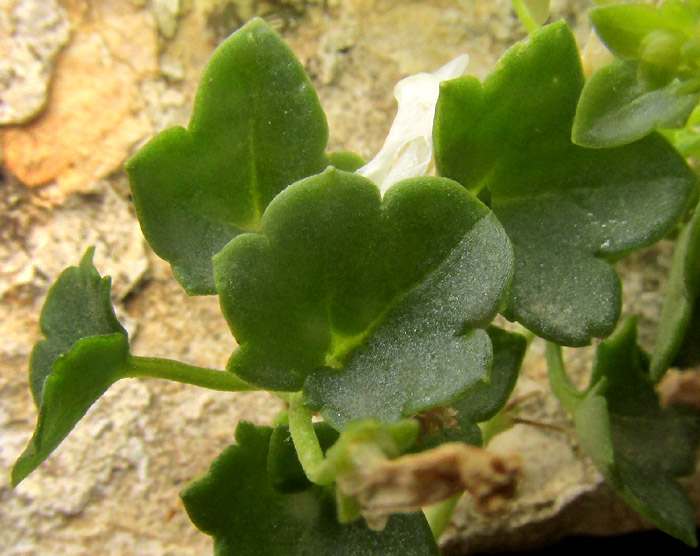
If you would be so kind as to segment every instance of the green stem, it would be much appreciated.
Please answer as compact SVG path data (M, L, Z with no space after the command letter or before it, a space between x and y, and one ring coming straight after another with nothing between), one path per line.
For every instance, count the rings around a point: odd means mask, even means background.
M548 371L548 377L552 390L566 410L573 414L575 413L586 394L578 390L571 382L567 374L564 363L561 346L547 342L546 349L546 356Z
M290 406L288 415L290 432L301 465L310 481L320 485L327 485L332 483L335 476L326 460L313 426L311 411L304 405L301 391L291 395L289 399Z
M242 380L230 372L195 366L168 359L136 356L131 356L123 378L147 377L164 379L202 387L214 390L234 392L259 390L258 388Z
M437 542L446 529L450 522L455 509L463 493L459 493L451 497L424 509L424 513L434 537Z
M531 33L539 28L540 26L537 22L532 16L530 12L527 7L523 4L522 0L511 0L514 8L520 20L526 29L528 33Z

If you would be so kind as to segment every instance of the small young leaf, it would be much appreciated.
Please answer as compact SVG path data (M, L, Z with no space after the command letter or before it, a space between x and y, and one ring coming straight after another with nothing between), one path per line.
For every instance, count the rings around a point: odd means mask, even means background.
M578 346L588 344L592 337L605 337L613 331L621 310L619 278L607 260L662 238L682 216L697 179L683 159L657 134L616 149L584 149L571 143L571 127L583 80L578 51L573 35L565 23L554 23L532 34L529 40L510 49L483 84L471 76L444 83L437 106L435 135L438 173L456 180L472 191L490 191L491 207L508 234L514 248L515 270L505 315L520 322L539 335L564 345Z
M35 346L30 361L30 382L39 413L36 429L29 444L14 466L12 473L12 484L16 485L41 464L62 441L97 399L117 380L122 377L129 355L129 346L126 332L116 319L110 297L110 279L100 277L92 263L94 249L90 248L83 257L79 267L70 267L63 272L49 291L40 318L41 329L46 338Z
M612 338L600 343L590 385L573 408L573 416L582 446L606 478L611 487L644 517L665 532L692 546L696 546L694 509L686 493L676 479L693 473L700 436L700 415L678 407L661 408L647 371L648 367L646 356L636 343L636 321L630 318Z
M215 294L211 257L234 237L242 232L259 229L261 216L267 205L280 191L293 182L323 170L328 163L324 153L328 134L326 119L314 90L300 63L286 44L262 19L254 19L222 43L212 56L204 72L188 129L177 127L165 130L143 147L127 164L135 205L144 235L157 254L172 264L175 276L190 294Z
M310 373L317 371L304 390L336 428L350 420L371 417L389 422L428 407L447 404L487 374L491 359L491 343L483 327L494 317L510 278L511 249L502 230L488 209L454 182L440 178L407 179L389 190L382 201L376 186L364 177L332 169L296 183L277 196L263 217L263 233L240 235L214 258L216 280L223 311L240 346L229 360L229 369L251 383L278 390L299 390Z
M604 44L617 56L624 59L638 59L640 46L645 36L650 32L663 27L665 23L663 16L653 6L646 4L638 4L616 5L597 8L591 11L590 17L596 32Z
M650 374L655 383L661 379L679 352L689 355L687 363L692 363L695 358L691 355L693 348L693 340L699 333L690 325L699 321L692 318L700 302L700 205L699 203L690 222L684 227L676 244L673 264L670 274L666 298L659 322L656 341L651 362ZM698 348L696 343L695 352Z
M227 448L212 465L208 473L188 487L181 495L190 518L199 529L214 537L214 553L218 556L257 556L264 554L271 556L438 556L439 552L425 519L421 514L393 517L382 532L370 531L362 521L340 526L335 517L334 502L325 489L316 486L291 494L280 493L270 482L266 472L272 429L242 422L238 426L235 434L237 445Z
M527 340L522 335L506 331L494 326L488 326L487 331L493 346L493 363L488 382L481 382L468 389L452 406L457 412L456 419L459 428L445 428L436 433L423 436L420 440L419 450L432 448L442 443L459 441L478 446L482 446L482 435L477 423L488 421L503 409L515 386L527 347Z
M329 164L340 170L350 172L354 172L366 164L366 161L359 155L350 151L337 151L329 154L328 157Z
M573 142L583 147L605 148L623 145L640 139L656 129L683 127L689 116L700 100L700 93L681 94L682 82L675 81L660 89L647 90L638 78L638 68L636 63L616 61L597 70L583 88L576 112L572 133Z

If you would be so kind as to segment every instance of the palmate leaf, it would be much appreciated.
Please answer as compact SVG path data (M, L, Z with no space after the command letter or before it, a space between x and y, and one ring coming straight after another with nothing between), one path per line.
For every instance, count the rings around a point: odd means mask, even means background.
M480 382L470 388L457 400L450 405L457 411L456 419L458 428L444 428L435 433L426 435L421 438L418 448L422 450L431 448L446 442L465 442L469 444L481 446L483 442L481 430L477 424L487 421L503 409L515 386L527 347L527 339L519 334L506 331L490 325L487 329L493 348L493 365L487 382Z
M212 56L203 74L188 129L176 127L163 131L142 148L127 164L134 201L144 235L155 252L172 265L175 276L190 294L215 294L211 257L241 232L259 229L261 214L277 193L293 182L323 170L328 162L324 153L328 135L327 123L315 91L300 63L282 39L261 19L254 19L222 43Z
M680 352L683 366L691 366L698 357L699 344L698 331L698 307L700 303L700 204L698 204L690 222L684 227L676 244L673 265L671 270L666 298L658 326L658 332L651 362L650 375L655 382L660 380Z
M471 76L443 83L437 106L435 128L436 162L440 174L456 180L474 192L489 192L492 208L512 242L515 256L514 275L505 316L521 323L539 335L563 345L579 346L589 343L592 337L604 337L611 333L619 317L621 306L619 278L608 261L663 237L681 217L696 182L695 175L671 146L657 134L625 146L611 149L584 149L571 143L571 128L583 80L578 50L570 29L562 21L540 29L527 41L511 48L483 84Z
M227 367L247 381L272 390L299 390L313 372L304 389L313 406L321 409L326 419L338 428L351 419L372 418L390 422L422 409L451 402L467 388L487 376L491 361L491 343L484 328L497 312L511 275L511 250L503 230L488 209L456 183L442 178L416 178L398 183L382 199L375 184L358 175L331 169L286 188L270 205L263 218L261 234L245 234L235 239L214 258L216 281L224 314L240 346L233 354Z
M584 147L605 148L623 145L640 139L656 129L683 127L700 99L700 93L683 93L683 83L677 80L660 89L648 89L638 77L638 64L624 61L615 61L598 69L585 84L578 105L572 131L572 142Z
M12 484L16 485L41 464L62 441L97 399L117 380L122 377L129 355L128 335L115 316L110 297L110 279L100 277L92 262L94 249L90 247L83 257L79 267L70 267L63 272L49 291L40 318L41 329L46 339L38 343L32 352L30 364L30 383L39 414L35 432L27 447L14 466L12 473Z
M566 394L581 444L611 486L628 504L660 529L692 546L696 546L694 508L683 488L676 479L693 473L700 436L700 414L679 407L661 408L648 371L647 356L636 344L636 321L630 318L615 335L600 344L589 388L583 392L570 392ZM555 392L560 392L556 385L565 382L562 365L549 366Z
M235 436L238 444L227 448L212 465L208 473L187 488L181 495L191 520L202 531L214 537L214 552L216 556L258 556L263 553L272 556L438 556L439 552L423 514L394 516L382 532L371 532L362 521L340 526L335 517L335 502L325 489L315 486L293 493L284 493L276 490L267 476L268 454L272 429L243 422L238 425Z

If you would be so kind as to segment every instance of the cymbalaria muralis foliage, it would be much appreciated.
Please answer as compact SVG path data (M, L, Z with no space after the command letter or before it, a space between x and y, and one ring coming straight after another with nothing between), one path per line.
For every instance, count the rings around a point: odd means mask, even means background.
M382 152L369 164L351 152L327 153L328 125L314 88L294 54L262 19L241 27L216 50L204 72L189 126L165 130L145 145L126 165L144 237L190 295L219 295L222 312L238 345L224 371L130 354L128 333L116 318L110 299L110 280L97 274L89 248L77 267L66 268L49 291L39 320L45 338L33 348L29 384L39 412L35 433L11 473L15 486L49 457L96 400L118 379L153 376L224 391L267 390L289 404L270 428L239 423L235 439L206 473L181 493L188 513L196 527L214 538L215 555L436 555L439 538L459 495L466 490L483 513L502 511L507 498L516 495L517 468L482 449L492 436L509 425L504 412L529 342L524 336L493 326L498 313L547 341L551 389L572 416L581 445L615 491L633 508L666 533L696 547L694 510L678 479L692 473L700 437L700 414L690 406L661 406L655 387L670 367L697 367L700 318L700 214L697 175L685 158L700 155L700 1L669 0L658 4L607 4L592 10L593 27L615 58L585 81L576 40L565 22L546 24L549 2L518 0L513 4L531 35L511 48L483 81L467 75L466 54L436 72L407 78L396 87L400 111ZM655 350L649 356L637 344L635 319L621 320L621 283L612 263L669 235L677 237L675 257ZM601 338L588 389L576 390L566 375L560 346L583 347Z

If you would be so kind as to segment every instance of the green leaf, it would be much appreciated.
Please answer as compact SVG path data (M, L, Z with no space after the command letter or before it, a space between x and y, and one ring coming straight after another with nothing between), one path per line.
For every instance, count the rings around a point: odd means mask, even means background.
M700 93L680 94L684 85L680 81L675 81L660 89L647 90L638 78L637 64L621 61L616 61L598 69L584 86L578 105L572 131L572 141L583 147L602 148L620 146L640 139L656 129L683 127L691 113L700 100Z
M488 421L503 409L515 386L527 347L527 340L522 335L506 331L491 325L487 329L493 348L493 363L488 381L477 383L451 405L457 412L456 420L458 425L457 429L446 428L437 433L421 437L419 450L432 448L442 443L459 441L478 446L482 445L482 435L477 423Z
M354 172L366 164L366 161L359 155L350 151L339 151L328 154L329 164L340 170L350 172Z
M269 202L284 188L295 181L323 170L328 163L324 154L328 133L326 119L314 90L300 63L286 44L262 19L255 19L232 35L214 52L203 74L188 129L176 127L165 130L143 147L127 164L135 205L144 235L156 253L172 265L175 276L190 294L215 294L211 257L241 232L259 229L261 216Z
M494 316L509 280L511 257L507 238L489 210L453 181L437 178L418 178L398 183L381 200L377 187L367 178L333 169L296 183L275 198L263 217L263 233L240 235L213 259L222 309L240 346L229 360L229 369L248 381L273 390L299 390L310 373L319 371L305 388L324 409L324 416L336 427L350 419L368 417L391 421L424 408L449 402L487 373L491 358L491 344L483 328Z
M30 365L30 382L39 413L36 429L27 447L14 466L12 473L12 484L16 485L41 464L62 441L97 399L117 380L122 377L129 355L129 346L126 332L117 320L111 305L109 277L101 278L92 264L93 248L89 248L83 257L79 267L70 267L63 272L49 291L40 316L41 329L46 338L37 344L32 353Z
M267 464L267 471L270 482L278 490L282 492L295 492L309 488L312 484L307 477L297 456L297 452L290 433L289 425L280 425L275 427L272 433ZM313 424L314 430L324 454L337 440L340 434L329 425L323 422Z
M545 338L564 345L576 346L588 344L592 338L610 335L620 315L620 280L608 261L663 237L682 216L697 179L683 159L657 133L629 145L612 149L584 149L571 143L571 128L583 80L578 51L571 31L564 22L550 25L534 33L529 40L511 48L483 84L471 76L443 83L437 107L434 135L438 171L475 192L489 190L492 209L507 232L514 248L515 270L505 315Z
M522 0L524 5L527 9L537 24L542 25L546 22L549 16L550 4L550 0Z
M698 347L694 340L698 338L697 309L700 299L700 204L698 204L690 222L684 227L676 244L666 297L659 322L657 336L652 358L650 372L652 378L656 383L661 379L679 352L684 353L690 365L696 359ZM696 357L692 356L692 351L696 351Z
M700 416L683 408L661 408L648 371L647 357L636 343L636 321L630 318L616 334L599 346L590 386L572 412L582 446L616 492L642 516L667 533L692 546L696 546L694 509L686 493L676 479L693 473L700 436Z
M650 32L665 26L664 18L653 6L646 4L626 4L601 7L592 10L590 14L591 20L596 32L604 44L617 56L624 59L638 59L640 46L645 36Z
M190 518L199 529L214 537L214 552L216 556L258 556L262 554L275 556L439 556L439 551L423 515L394 516L382 532L371 532L362 521L340 526L335 518L334 502L325 489L315 486L294 494L284 494L275 489L266 474L269 447L272 429L242 422L237 426L236 435L237 445L227 448L212 465L208 473L188 487L181 495Z

